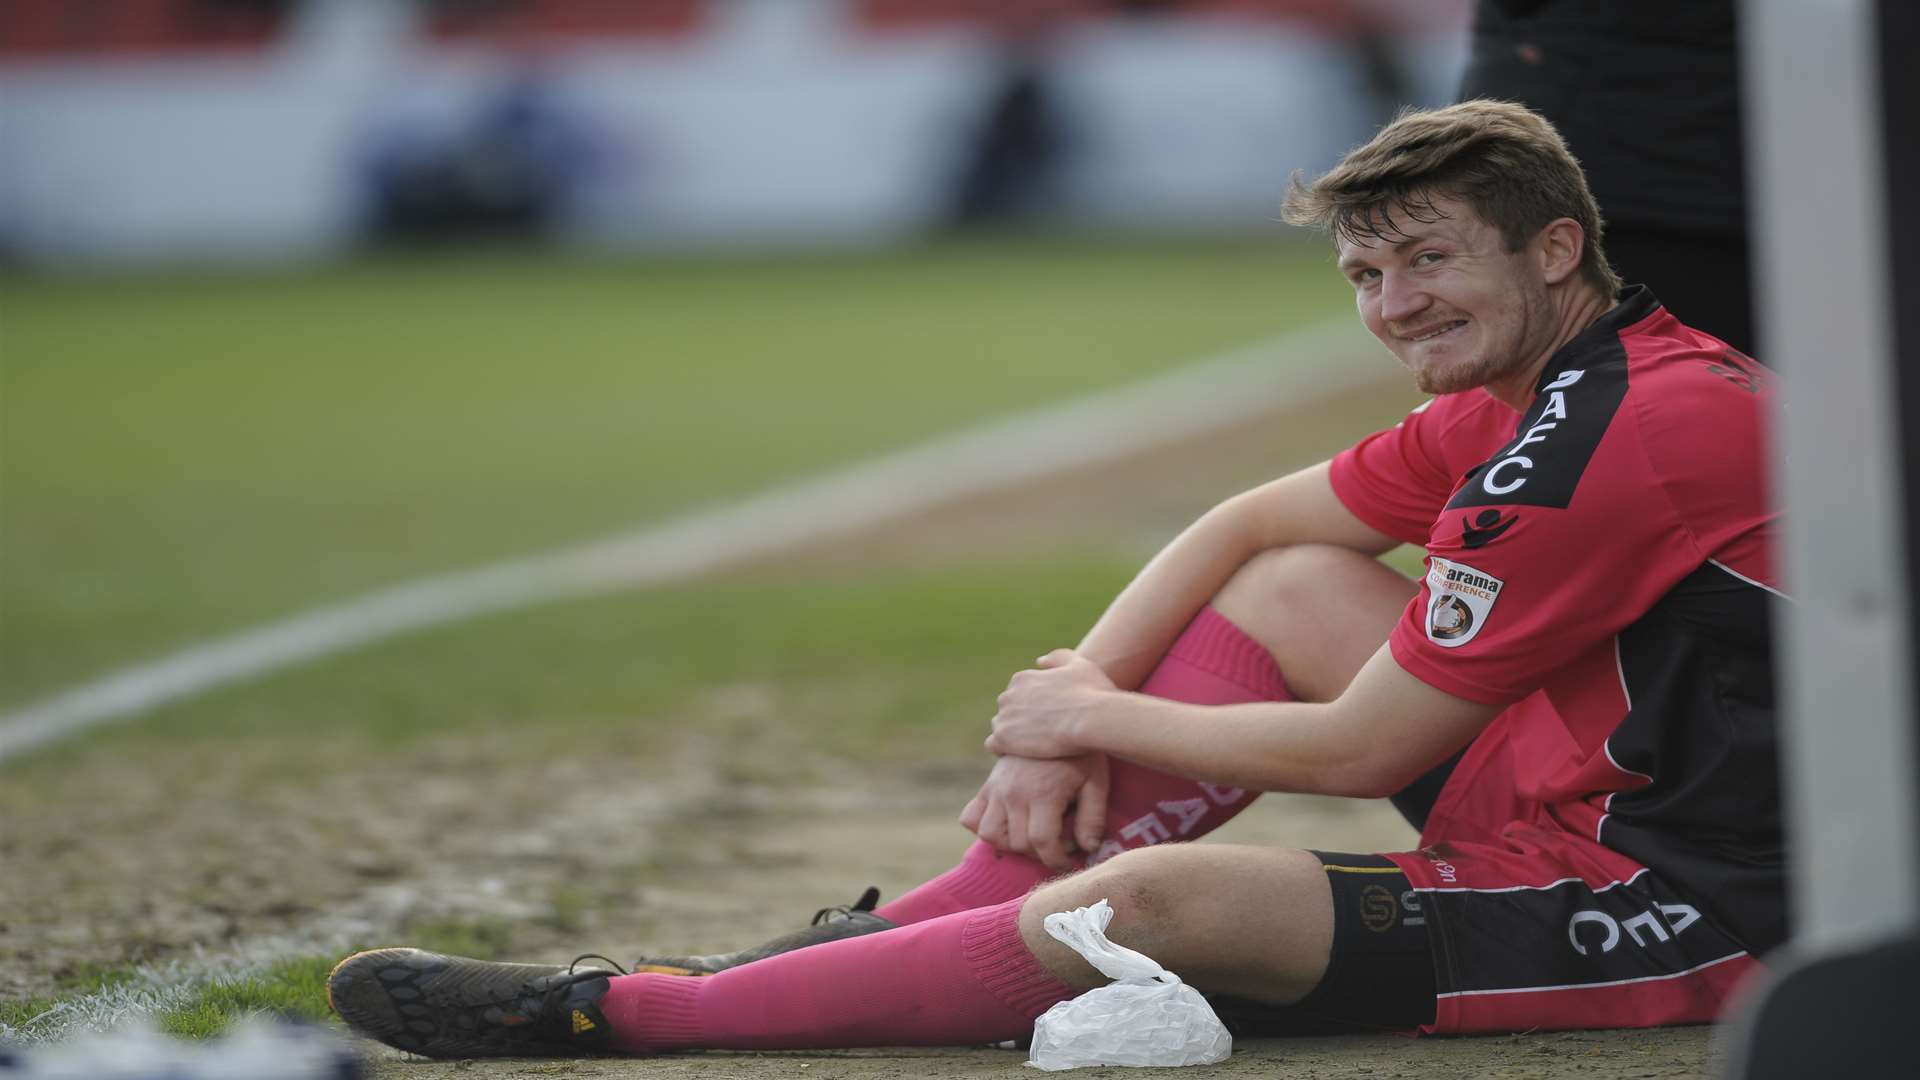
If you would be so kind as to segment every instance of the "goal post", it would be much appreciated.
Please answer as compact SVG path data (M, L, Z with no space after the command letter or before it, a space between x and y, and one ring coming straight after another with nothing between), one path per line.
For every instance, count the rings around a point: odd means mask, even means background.
M1747 0L1742 7L1743 69L1762 353L1785 371L1788 405L1776 423L1775 479L1785 507L1783 580L1794 599L1778 640L1792 937L1765 985L1739 1008L1729 1030L1728 1075L1754 1079L1811 1075L1862 1075L1895 1058L1920 982L1920 807L1920 630L1913 590L1920 581L1920 181L1920 7L1911 0Z

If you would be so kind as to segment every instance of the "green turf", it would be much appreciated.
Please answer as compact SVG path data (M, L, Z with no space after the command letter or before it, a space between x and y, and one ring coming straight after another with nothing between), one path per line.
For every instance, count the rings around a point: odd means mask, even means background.
M1133 378L1321 315L1346 303L1323 248L1261 243L1109 245L1053 241L970 242L899 253L766 261L589 263L528 254L390 258L282 276L95 279L0 277L0 705L20 703L116 665L391 582L598 535L1005 412Z
M39 995L31 997L13 1000L0 1000L0 1031L25 1029L28 1022L38 1017L56 1004L62 998L48 995Z
M219 1035L237 1021L257 1014L311 1021L335 1022L326 997L326 979L342 955L349 955L364 945L335 952L288 956L253 975L215 979L193 989L184 1002L154 1014L153 1022L162 1032L199 1039ZM498 959L506 953L512 934L511 925L499 919L467 920L444 919L415 922L403 929L401 936L416 948L483 959ZM29 1022L63 1003L75 1001L139 977L135 964L117 967L91 966L59 980L56 993L0 1002L0 1030L27 1031Z
M579 747L582 739L606 739L609 752L636 752L675 732L719 688L746 687L795 711L795 730L754 734L766 747L800 739L817 754L851 760L880 761L975 753L994 695L1042 650L1075 642L1137 567L1134 556L1094 551L847 575L731 579L577 600L444 627L215 692L0 765L22 794L44 788L51 798L74 768L93 756L139 759L145 746L205 744L214 751L236 739L284 740L297 774L299 745L333 738L391 750L446 734L504 737L524 743L529 760ZM713 721L764 729L764 716ZM263 772L261 784L283 779Z
M158 1014L154 1019L160 1030L172 1035L201 1038L219 1035L235 1022L250 1015L263 1014L316 1022L331 1019L325 988L327 978L338 958L327 956L301 956L281 960L257 976L216 980L197 988L187 1002Z

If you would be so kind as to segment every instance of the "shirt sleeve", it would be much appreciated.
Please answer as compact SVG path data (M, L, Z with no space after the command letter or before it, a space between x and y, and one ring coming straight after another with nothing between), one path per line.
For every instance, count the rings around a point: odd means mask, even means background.
M1329 475L1336 497L1361 521L1384 534L1411 544L1425 544L1435 517L1440 512L1457 477L1440 451L1439 431L1447 426L1452 410L1448 398L1439 398L1423 403L1392 428L1370 435L1334 457Z

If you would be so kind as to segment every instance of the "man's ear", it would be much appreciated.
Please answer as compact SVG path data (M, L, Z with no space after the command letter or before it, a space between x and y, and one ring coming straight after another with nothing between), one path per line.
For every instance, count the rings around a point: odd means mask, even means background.
M1584 254L1585 240L1583 228L1573 219L1563 217L1547 224L1536 237L1533 245L1546 283L1550 285L1558 285L1578 271Z

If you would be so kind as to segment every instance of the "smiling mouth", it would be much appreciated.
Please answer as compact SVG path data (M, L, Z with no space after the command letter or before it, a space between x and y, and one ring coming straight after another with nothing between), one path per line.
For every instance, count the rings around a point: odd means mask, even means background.
M1403 340L1417 343L1434 339L1466 325L1466 320L1454 320L1439 325L1415 335L1402 335Z

